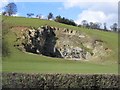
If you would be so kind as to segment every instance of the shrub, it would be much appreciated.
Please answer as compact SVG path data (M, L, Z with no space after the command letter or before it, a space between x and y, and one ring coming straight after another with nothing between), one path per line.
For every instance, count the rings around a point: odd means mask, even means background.
M70 89L74 88L78 89L81 88L83 89L87 88L91 89L106 88L118 88L118 75L111 74L107 75L109 74L95 74L91 75L87 74L33 74L17 73L3 73L3 77L2 84L3 88L39 88L44 90L48 89L50 90L54 90L64 88Z

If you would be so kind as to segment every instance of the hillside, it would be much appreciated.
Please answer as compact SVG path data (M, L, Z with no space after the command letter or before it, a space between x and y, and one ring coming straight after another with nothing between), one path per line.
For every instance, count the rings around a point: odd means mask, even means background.
M117 54L118 46L118 38L116 33L111 32L107 32L96 30L89 29L71 26L59 23L52 21L45 20L41 20L33 18L14 17L3 17L3 39L7 44L4 45L7 47L9 53L8 55L3 57L3 72L28 72L33 73L31 72L44 73L117 73L117 62L118 52ZM20 35L20 30L31 27L38 28L42 26L45 26L46 24L50 26L59 28L64 30L66 28L70 30L77 31L84 33L94 39L101 40L105 43L104 47L109 48L111 51L109 56L104 57L101 59L97 59L85 61L73 61L60 58L55 58L47 57L42 55L38 55L30 53L23 52L18 49L15 46L14 48L15 42L15 41L18 35ZM15 35L16 32L17 36ZM74 41L73 38L72 41ZM63 37L65 36L60 36ZM62 40L64 40L63 38Z

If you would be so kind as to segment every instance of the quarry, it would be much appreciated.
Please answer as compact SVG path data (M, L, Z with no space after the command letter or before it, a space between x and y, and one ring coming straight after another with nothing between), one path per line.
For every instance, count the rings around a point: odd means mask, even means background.
M58 58L62 58L70 60L88 60L102 58L110 53L111 50L109 48L105 47L105 42L102 41L102 40L91 37L88 35L82 32L76 30L72 30L65 28L61 28L53 27L46 25L45 26L41 26L37 28L32 27L30 28L20 28L19 27L21 35L20 33L19 35L14 32L17 37L15 41L16 42L14 46L15 47L19 48L17 49L24 51L22 52L27 52L36 54L41 55Z

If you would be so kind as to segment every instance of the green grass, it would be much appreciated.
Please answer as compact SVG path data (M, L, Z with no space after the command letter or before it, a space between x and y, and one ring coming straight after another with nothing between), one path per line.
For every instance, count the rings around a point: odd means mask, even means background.
M2 61L3 68L3 72L20 72L39 73L117 73L118 71L118 67L116 62L117 62L118 53L117 55L118 45L118 41L117 34L112 32L107 32L95 30L88 29L71 26L54 22L55 21L42 20L30 18L31 19L20 17L3 17L4 21L4 23L9 25L12 26L29 26L38 27L45 24L56 27L64 28L68 28L74 30L79 30L86 33L91 36L91 37L96 38L103 40L106 44L106 47L109 47L113 52L110 57L108 57L103 60L98 62L97 60L96 62L90 61L73 61L61 59L42 56L32 54L24 53L20 51L14 47L13 46L15 42L14 42L16 38L15 34L9 30L9 31L4 37L5 39L8 43L10 51L11 52L9 56L5 57L3 57L3 63Z

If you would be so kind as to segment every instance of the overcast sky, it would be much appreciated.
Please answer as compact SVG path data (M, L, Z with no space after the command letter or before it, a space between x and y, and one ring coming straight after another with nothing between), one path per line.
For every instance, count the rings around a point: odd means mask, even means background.
M17 6L18 10L16 16L26 16L27 13L34 13L35 15L40 14L44 17L46 17L50 11L51 12L52 12L54 16L60 15L70 19L72 19L78 24L80 24L82 20L87 20L89 22L96 22L107 23L107 25L108 27L113 24L113 23L118 22L118 0L107 0L109 1L103 0L36 0L32 1L28 0L1 0L4 2L0 3L0 11L2 11L2 7L3 7L10 2L15 2Z

